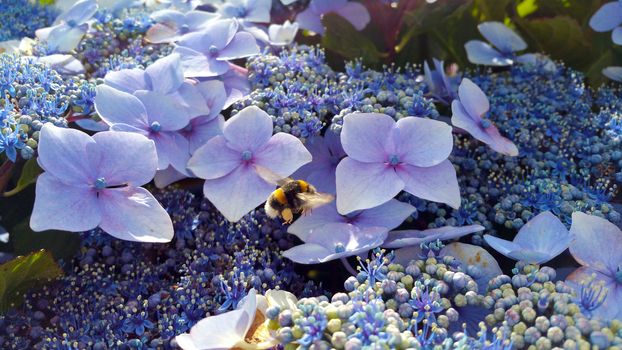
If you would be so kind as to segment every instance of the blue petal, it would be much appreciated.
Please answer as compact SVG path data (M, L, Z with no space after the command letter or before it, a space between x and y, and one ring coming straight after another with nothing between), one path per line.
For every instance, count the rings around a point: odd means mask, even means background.
M465 47L469 61L475 64L479 64L497 66L507 66L513 64L513 60L505 56L498 51L493 48L488 44L484 42L477 40L471 40L465 44Z
M478 29L484 37L504 54L511 54L512 52L519 51L526 49L527 45L523 39L517 34L501 22L485 22L478 25Z
M600 32L605 32L613 29L621 24L622 24L622 6L619 1L614 1L604 4L590 19L589 24L595 31Z

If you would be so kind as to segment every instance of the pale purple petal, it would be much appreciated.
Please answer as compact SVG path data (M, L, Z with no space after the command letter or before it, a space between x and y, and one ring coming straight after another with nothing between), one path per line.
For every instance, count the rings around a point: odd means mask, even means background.
M465 48L467 52L467 56L470 62L477 64L499 66L508 66L513 64L513 60L506 57L488 44L482 41L476 40L472 40L465 43Z
M516 51L520 51L526 49L527 45L523 39L516 33L504 24L503 23L491 21L478 24L478 29L485 38L502 52L508 54Z
M241 32L236 34L231 41L226 47L219 51L218 55L217 60L229 60L247 57L259 54L260 53L259 48L254 37L250 33Z
M203 146L196 150L188 162L187 167L194 174L200 178L210 180L222 177L230 173L243 163L241 152L228 148L226 139L222 136L216 136L210 140Z
M420 198L433 201L447 204L453 208L459 208L461 201L460 192L455 169L450 160L446 160L435 166L429 167L419 167L403 164L396 168L398 177L404 182L404 190Z
M345 4L341 7L334 11L349 22L359 31L365 28L371 19L370 15L366 7L362 4L357 2L352 1Z
M268 142L272 136L273 128L273 123L271 118L266 112L255 106L250 106L241 110L234 116L225 122L223 134L232 148L241 152L248 151L254 152Z
M598 32L604 32L609 31L622 24L622 4L618 1L613 1L605 4L600 8L597 11L590 19L589 24L591 28Z
M381 163L362 163L346 156L338 165L336 171L336 181L337 189L336 198L338 211L343 214L346 214L356 210L372 208L388 201L400 192L404 187L404 181L398 176L393 168Z
M123 123L135 126L147 126L147 111L139 99L132 95L115 89L109 86L104 85L100 85L96 87L95 108L100 117L107 123L111 125L117 123Z
M71 21L80 24L85 22L91 18L94 15L98 8L97 1L95 0L83 0L77 2L67 10L56 18L55 23L59 23L62 21L68 22Z
M167 43L175 41L179 39L179 33L176 27L172 27L169 25L162 23L156 23L150 27L145 35L145 39L149 42L158 44L159 43Z
M209 59L202 53L187 47L177 46L173 52L180 54L182 67L184 70L185 77L214 77L222 74L230 70L228 62L213 60L215 59Z
M483 294L486 292L488 283L491 279L497 277L503 273L498 263L492 255L486 250L478 246L457 242L449 244L442 249L440 253L441 256L452 256L461 262L465 272L468 266L476 266L482 274L478 277L474 278L478 285L478 293Z
M133 93L142 103L147 113L148 126L157 121L163 131L175 131L184 128L189 123L189 116L185 110L179 108L178 104L173 97L150 91L141 91L143 90Z
M153 91L158 92L165 95L170 94L178 90L178 89L184 81L184 73L181 67L181 63L179 54L174 53L159 59L145 69L146 76L149 78Z
M332 223L346 223L348 219L338 213L334 201L328 204L315 209L310 214L301 216L288 227L287 232L295 235L304 241L307 241L314 229L319 228Z
M549 254L549 260L560 254L569 247L571 236L563 223L554 215L551 212L547 211L539 214L528 221L519 231L513 241L522 248Z
M196 31L201 30L205 28L210 24L212 20L221 17L215 13L204 12L206 11L193 10L186 13L185 16L185 20L191 31Z
M140 187L123 187L107 189L100 191L99 198L102 216L100 228L109 234L117 238L131 241L164 243L172 240L174 231L171 219L166 211L148 190Z
M324 35L324 28L321 22L321 14L315 13L309 6L307 9L299 13L298 14L295 21L299 24L300 28L314 32L320 35Z
M151 136L146 125L141 128L137 128L137 127L122 123L117 123L119 124L114 124L109 127L109 130L114 131L131 132L138 133L145 136L149 137Z
M488 99L482 90L468 78L464 78L458 88L458 96L466 112L473 118L482 117L490 108Z
M452 128L446 123L430 119L415 117L408 117L400 119L397 123L397 127L399 131L399 138L396 146L399 153L400 161L413 165L423 167L427 167L436 165L447 159L450 154L453 147L453 143Z
M39 155L37 160L42 169L54 176L64 183L69 185L86 186L92 183L95 179L96 174L92 164L97 164L100 155L96 152L89 154L86 147L90 144L95 144L95 141L85 133L77 130L57 127L50 123L45 123L41 130L39 139L38 150Z
M503 255L512 258L509 253L521 250L521 246L514 242L502 239L488 234L484 236L485 241L495 250Z
M209 108L209 112L208 116L212 118L216 117L225 107L227 100L227 94L224 83L220 81L216 80L211 80L209 81L202 82L196 85L197 89L202 96L205 102Z
M153 179L155 184L157 188L162 189L171 184L178 181L188 177L187 175L181 173L171 166L170 166L165 169L157 171Z
M179 132L161 132L153 134L149 137L155 141L158 158L158 169L160 170L164 169L170 165L180 172L186 172L186 166L190 156L188 140L182 136Z
M269 169L273 172L283 177L287 177L303 165L310 162L312 158L311 154L307 150L299 139L289 134L280 132L272 136L269 141L256 151L253 157L254 163L262 167Z
M419 246L420 244L438 240L442 241L456 239L468 234L484 230L484 227L479 225L470 225L459 227L447 226L423 230L403 230L391 231L382 246L385 248L400 248L410 246Z
M40 175L37 179L36 186L35 201L30 221L30 227L35 231L41 231L53 229L75 232L90 230L98 226L101 220L100 210L96 193L93 188L85 186L79 187L65 184L51 174L46 172Z
M249 212L265 201L276 187L268 183L256 174L251 164L242 164L230 173L225 176L216 179L206 180L204 186L204 192L205 196L223 215L228 220L232 222L236 222Z
M309 8L313 10L316 14L325 14L338 9L344 6L348 3L348 0L312 0L309 5Z
M612 32L612 40L615 44L620 45L622 45L622 27L616 27ZM621 15L622 18L622 12L620 15Z
M519 152L518 148L512 141L507 138L503 137L500 133L498 129L495 125L489 125L485 130L488 135L489 135L491 142L489 145L492 149L499 153L510 156L518 156Z
M570 230L570 234L574 237L569 248L572 255L581 265L590 267L601 272L611 274L615 272L619 266L622 266L622 254L620 254L622 247L622 233L618 227L605 219L596 216L585 214L581 212L574 212L572 215L572 224Z
M482 118L478 115L470 115L467 111L462 103L458 100L454 100L451 105L452 109L452 116L451 121L453 125L466 131L475 138L487 144L491 144L493 141L482 125Z
M185 23L187 15L179 11L168 9L156 11L150 14L150 16L155 22L160 23L164 23L170 26L174 26L176 27L181 25Z
M602 74L606 76L607 78L620 82L622 82L622 67L618 66L609 66L611 67L607 67L602 70Z
M47 39L45 39L45 44L48 46L49 50L55 53L65 53L75 49L82 39L88 28L88 25L84 25L75 27L71 27L65 24L61 24L56 26L50 31Z
M118 132L110 131L97 133L93 137L100 151L101 156L97 167L98 171L97 176L105 178L106 182L108 186L116 186L126 184L133 186L140 186L150 181L154 177L157 164L157 158L155 145L153 141L140 134L125 132Z
M211 115L210 110L204 98L199 90L198 85L194 81L188 80L183 82L177 91L172 95L175 99L177 103L185 109L187 115L191 118L207 115Z
M107 73L104 80L105 84L113 88L130 94L138 90L149 90L150 88L146 79L145 71L136 68L134 69L125 69L118 71L111 71Z
M223 115L219 115L215 118L205 117L198 117L190 120L189 125L181 132L188 140L190 153L193 154L198 149L214 137L222 134L225 121Z
M417 209L408 203L401 202L395 199L391 199L390 201L376 207L361 211L353 220L353 224L362 228L375 226L384 227L388 230L394 229L403 223L405 219L406 219Z
M344 151L352 158L361 162L386 162L388 155L385 150L387 142L396 123L394 119L385 114L373 113L352 113L344 116L343 127L341 133L341 141Z

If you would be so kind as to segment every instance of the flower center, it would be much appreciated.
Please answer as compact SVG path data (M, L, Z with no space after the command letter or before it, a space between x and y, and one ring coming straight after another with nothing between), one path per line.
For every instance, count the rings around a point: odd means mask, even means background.
M184 24L179 27L179 31L181 34L185 34L189 32L190 31L190 27L186 24Z
M72 19L73 20L70 20L66 22L68 26L74 28L72 27L76 27L77 23L76 21Z
M219 50L215 45L211 45L208 50L209 54L213 57L217 55Z
M156 133L160 131L161 130L161 126L159 122L155 121L151 123L150 127L151 131L156 132Z
M107 184L105 178L101 177L95 181L94 186L97 190L102 190L106 188L107 186Z
M335 253L341 253L345 252L345 246L341 243L336 243L335 246Z
M389 158L389 163L391 166L395 166L399 164L400 163L400 159L399 156L395 155L391 155Z
M252 157L252 152L250 150L246 150L242 152L242 160L247 161L249 161Z

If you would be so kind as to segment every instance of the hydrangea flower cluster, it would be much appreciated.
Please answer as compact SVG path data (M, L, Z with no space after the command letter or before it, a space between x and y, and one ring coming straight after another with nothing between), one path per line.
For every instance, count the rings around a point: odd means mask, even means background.
M58 14L58 10L53 7L41 5L37 2L25 1L2 1L2 12L0 15L0 20L3 24L0 30L0 42L11 41L18 42L24 37L34 37L34 34L37 29L51 25Z

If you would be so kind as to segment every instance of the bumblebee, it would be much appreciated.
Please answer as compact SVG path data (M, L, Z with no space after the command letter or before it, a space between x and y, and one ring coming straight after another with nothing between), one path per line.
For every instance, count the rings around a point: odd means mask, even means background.
M295 180L291 178L279 179L275 179L275 175L265 169L261 169L260 176L270 183L274 183L279 187L267 198L264 208L267 215L271 218L275 218L279 216L288 224L292 222L294 215L299 213L304 214L319 206L329 203L335 199L331 194L317 192L314 186L303 180Z

